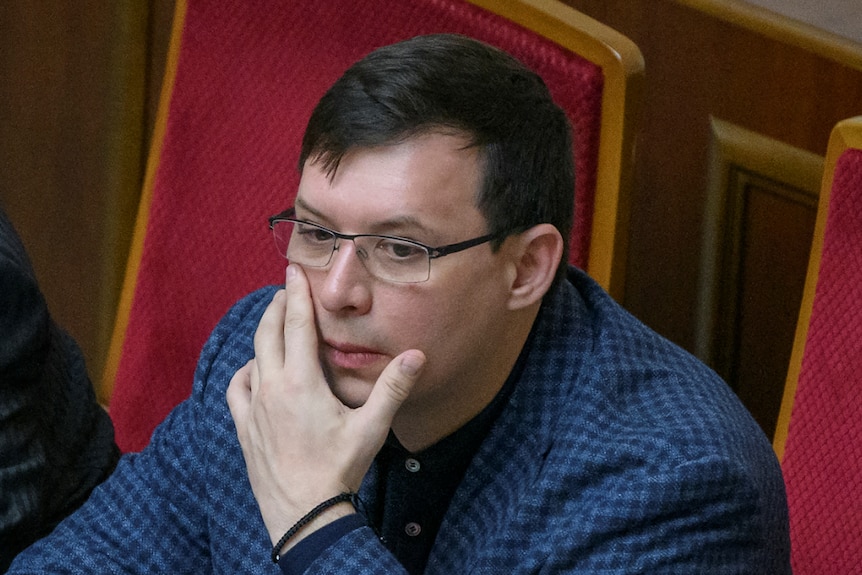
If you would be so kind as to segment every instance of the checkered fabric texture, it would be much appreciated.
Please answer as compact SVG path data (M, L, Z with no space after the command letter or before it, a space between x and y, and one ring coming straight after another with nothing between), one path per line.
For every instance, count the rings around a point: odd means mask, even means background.
M349 65L377 47L426 32L459 32L504 48L540 74L574 126L577 179L575 233L571 240L572 262L584 268L588 252L597 161L603 79L600 68L519 26L460 0L366 0L362 2L258 0L189 1L176 76L152 200L141 265L111 407L118 445L125 451L139 450L149 441L152 430L176 404L189 395L196 357L214 325L232 304L255 288L281 281L285 264L275 250L265 218L292 205L299 179L297 164L301 137L314 104Z
M862 398L862 247L862 150L850 149L841 155L835 168L816 291L788 434L783 464L790 510L794 573L798 575L837 575L862 573Z
M478 451L452 501L425 570L429 575L572 574L723 574L780 575L790 573L787 508L780 469L769 442L729 388L697 360L647 329L620 307L587 276L572 267L569 282L544 303L525 368L506 407ZM224 393L232 374L252 356L252 337L259 318L276 289L269 287L242 300L216 328L199 362L192 396L169 415L143 453L125 455L114 475L94 492L88 503L50 536L19 557L9 574L80 573L219 573L280 573L269 560L270 544L252 493ZM308 569L307 574L404 573L394 558L367 527L350 533L324 552ZM377 478L373 465L359 493L373 507Z

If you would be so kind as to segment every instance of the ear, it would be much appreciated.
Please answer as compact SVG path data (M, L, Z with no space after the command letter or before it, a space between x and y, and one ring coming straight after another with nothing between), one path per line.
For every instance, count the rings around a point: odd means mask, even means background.
M508 305L510 310L518 310L539 302L549 289L552 284L561 261L563 250L563 240L558 230L553 225L545 223L537 225L516 236L510 237L514 256Z

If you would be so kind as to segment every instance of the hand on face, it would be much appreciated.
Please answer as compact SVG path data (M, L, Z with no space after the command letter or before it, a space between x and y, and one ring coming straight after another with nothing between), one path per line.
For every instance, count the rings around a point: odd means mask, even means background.
M262 317L254 339L255 357L233 376L227 392L227 399L246 463L252 489L273 542L314 506L339 493L357 491L374 457L384 442L396 412L409 394L425 363L425 355L416 350L405 351L391 361L381 374L364 405L356 409L347 408L330 391L319 363L317 336L309 287L303 271L294 264L288 267L285 289L276 294ZM341 504L301 531L293 543L316 528L350 512L349 504Z

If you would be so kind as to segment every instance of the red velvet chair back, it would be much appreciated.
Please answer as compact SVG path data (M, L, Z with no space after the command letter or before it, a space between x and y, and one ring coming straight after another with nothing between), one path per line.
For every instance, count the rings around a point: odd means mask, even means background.
M862 121L862 117L840 123L833 132L829 147L805 295L775 444L782 461L790 510L793 572L797 575L846 575L862 573Z
M571 239L572 262L587 269L619 298L623 282L627 211L626 193L633 148L631 106L642 72L642 58L631 42L586 17L551 0L380 0L342 1L226 0L222 1L180 0L177 5L171 49L156 131L111 350L105 374L103 396L113 393L109 406L122 450L141 450L155 426L189 391L198 354L212 328L232 303L255 288L282 281L284 262L275 249L265 220L292 204L299 177L296 158L309 112L331 83L352 63L376 47L420 34L445 31L463 33L502 47L536 70L546 81L556 101L566 110L574 126L577 179L575 232ZM521 17L530 23L525 26L512 21Z

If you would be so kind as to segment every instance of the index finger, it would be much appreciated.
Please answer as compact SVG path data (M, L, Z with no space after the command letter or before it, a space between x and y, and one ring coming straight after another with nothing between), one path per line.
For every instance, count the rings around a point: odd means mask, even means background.
M295 264L290 264L286 271L285 291L286 295L286 306L284 316L284 363L295 368L304 365L310 361L319 368L317 331L314 319L314 311L308 282L303 270Z
M258 324L254 337L254 343L255 359L264 371L274 368L281 369L284 364L284 356L285 344L283 339L284 335L284 329L283 325L284 319L285 297L284 290L278 290L268 305Z

